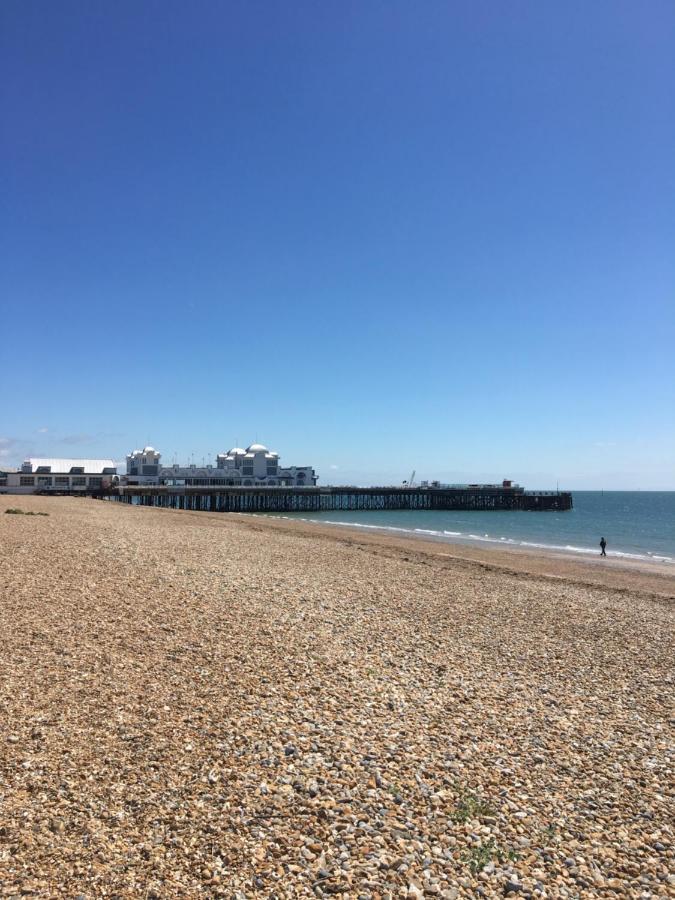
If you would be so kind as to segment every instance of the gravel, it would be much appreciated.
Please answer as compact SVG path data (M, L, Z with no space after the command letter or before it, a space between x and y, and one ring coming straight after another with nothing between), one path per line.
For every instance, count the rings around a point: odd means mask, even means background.
M85 898L248 897L438 898L479 897L675 897L673 834L673 648L673 602L646 595L446 559L431 550L399 549L386 539L273 527L260 518L174 512L67 498L21 497L21 508L50 516L0 516L0 896ZM17 498L0 498L0 512Z

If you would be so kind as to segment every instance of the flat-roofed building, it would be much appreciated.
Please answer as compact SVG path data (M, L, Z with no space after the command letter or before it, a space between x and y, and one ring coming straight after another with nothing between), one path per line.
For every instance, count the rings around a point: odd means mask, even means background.
M109 486L117 481L117 468L115 462L111 459L51 458L40 458L30 457L25 460L18 471L8 472L4 479L0 476L0 493L68 492L89 491Z
M0 467L0 493L6 493L9 491L4 491L2 490L8 486L8 480L9 476L16 474L18 470L16 468L8 467Z

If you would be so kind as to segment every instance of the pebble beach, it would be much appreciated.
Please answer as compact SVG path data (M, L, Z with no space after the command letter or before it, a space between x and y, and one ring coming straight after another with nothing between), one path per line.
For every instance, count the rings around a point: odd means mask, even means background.
M437 897L674 897L675 577L665 572L583 567L524 555L510 557L253 517L149 509L77 498L0 496L0 896L54 898L236 898L336 897L372 899ZM10 506L47 515L6 515Z

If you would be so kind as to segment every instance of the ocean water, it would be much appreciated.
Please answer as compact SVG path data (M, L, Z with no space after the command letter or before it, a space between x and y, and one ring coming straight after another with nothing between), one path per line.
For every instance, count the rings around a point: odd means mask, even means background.
M599 554L599 540L602 535L607 540L607 556L675 564L675 492L601 492L577 491L573 493L574 509L567 512L506 512L398 511L353 511L304 514L286 514L281 517L325 524L347 525L367 529L380 529L403 536L407 534L460 543L498 544L541 549L551 549L577 555Z

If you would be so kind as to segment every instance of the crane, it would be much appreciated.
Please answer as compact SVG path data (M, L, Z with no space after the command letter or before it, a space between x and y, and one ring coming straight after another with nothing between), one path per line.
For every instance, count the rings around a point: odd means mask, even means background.
M414 469L408 481L404 481L403 484L408 486L409 487L413 487L414 485L414 480L416 472Z

